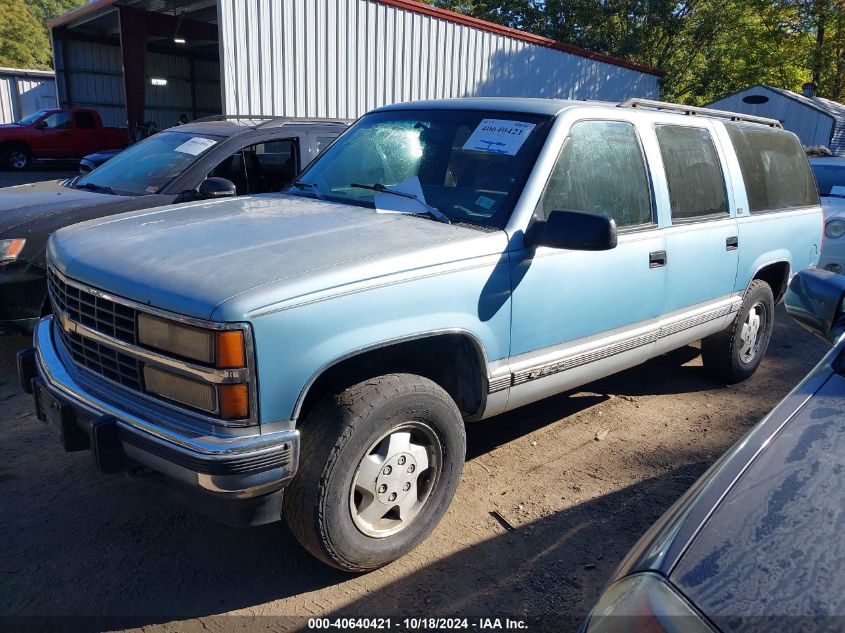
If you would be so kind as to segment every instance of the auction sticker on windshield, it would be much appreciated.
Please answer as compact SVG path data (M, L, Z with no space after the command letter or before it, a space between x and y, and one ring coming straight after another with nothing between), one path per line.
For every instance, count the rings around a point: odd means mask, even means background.
M519 150L535 126L535 124L518 121L494 119L483 119L464 144L463 149L511 155L515 155Z
M200 137L193 137L175 148L175 151L193 155L196 156L213 146L217 141L211 139Z

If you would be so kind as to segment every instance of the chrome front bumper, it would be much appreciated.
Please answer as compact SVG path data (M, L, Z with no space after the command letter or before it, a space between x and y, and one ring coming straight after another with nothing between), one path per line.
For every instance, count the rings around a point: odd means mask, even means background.
M29 359L19 363L22 384L34 391L36 409L40 419L58 425L67 449L92 448L101 471L114 472L113 464L140 464L209 495L233 501L249 499L279 491L296 472L299 452L299 432L295 430L249 435L192 435L152 421L114 405L86 390L73 375L85 370L66 366L56 346L52 317L44 317L34 331L34 348ZM112 468L102 468L100 454L105 454L105 462ZM108 433L98 433L93 430L101 425ZM100 442L99 435L109 439Z

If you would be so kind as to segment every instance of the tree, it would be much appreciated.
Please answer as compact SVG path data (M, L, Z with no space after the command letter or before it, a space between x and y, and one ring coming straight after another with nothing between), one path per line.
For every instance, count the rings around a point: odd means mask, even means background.
M432 4L590 49L660 68L666 73L662 91L664 99L697 104L703 104L756 83L764 83L795 90L812 77L817 82L820 95L840 99L845 97L845 3L841 0L544 0L428 0Z
M87 0L25 0L26 4L33 16L40 20L46 27L46 22L73 9L85 4Z
M86 0L0 0L0 66L20 68L52 69L52 52L46 21L84 4Z
M29 12L23 0L0 0L0 66L20 68L39 68L43 69L51 67L51 50L49 41L43 24Z

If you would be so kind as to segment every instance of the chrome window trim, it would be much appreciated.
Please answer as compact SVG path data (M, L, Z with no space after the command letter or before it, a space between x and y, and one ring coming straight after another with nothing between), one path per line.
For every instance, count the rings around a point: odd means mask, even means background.
M249 400L250 414L248 418L236 420L224 420L218 417L203 414L194 409L175 403L157 395L128 388L75 362L74 367L84 370L93 376L125 391L213 425L229 427L242 427L258 425L258 380L255 368L255 348L250 323L220 323L174 313L111 294L70 278L58 270L54 264L48 260L48 268L66 284L103 299L149 314L180 323L211 330L222 331L238 330L243 332L247 367L233 370L221 370L189 363L148 350L139 346L129 344L72 321L66 314L56 315L55 326L65 328L66 323L73 324L74 330L78 334L114 348L123 353L190 378L199 378L215 385L245 382L249 385Z

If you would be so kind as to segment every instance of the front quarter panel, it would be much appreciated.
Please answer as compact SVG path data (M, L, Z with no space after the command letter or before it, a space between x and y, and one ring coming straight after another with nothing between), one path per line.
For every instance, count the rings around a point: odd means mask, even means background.
M260 414L262 424L295 420L307 389L325 369L340 361L367 350L387 346L394 342L447 332L464 333L475 340L487 363L507 358L510 326L510 272L505 252L507 241L503 231L486 236L487 245L493 244L499 249L498 253L481 254L446 263L431 264L301 295L251 310L245 317L253 326L258 370ZM236 316L234 306L215 313L228 321Z

